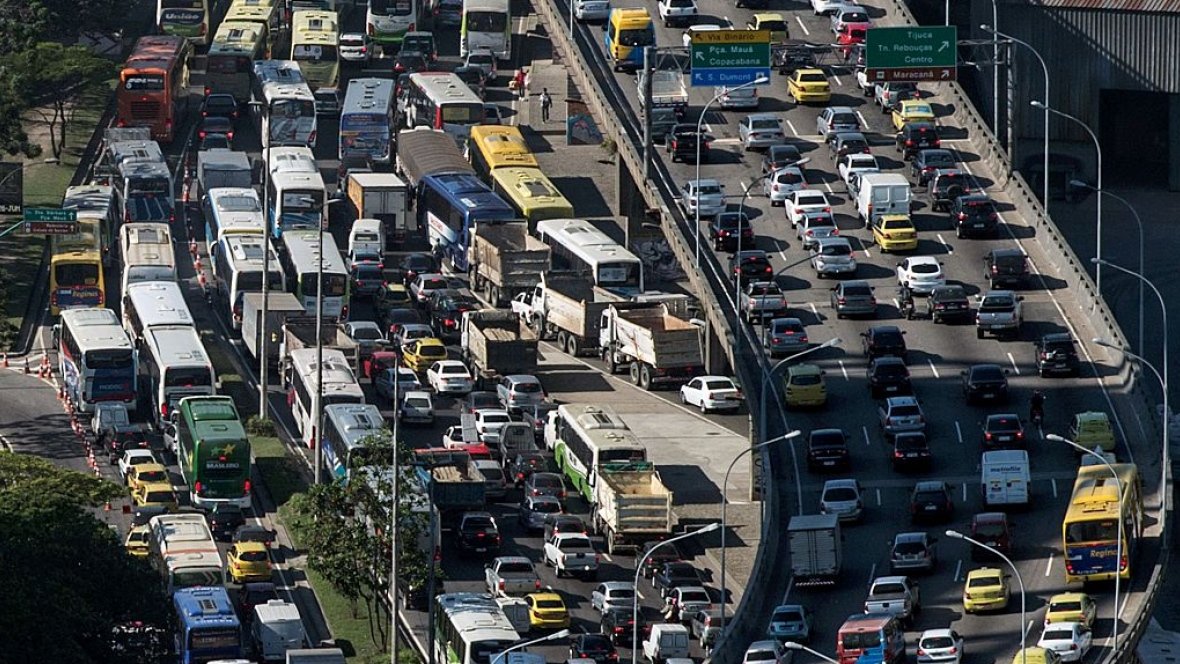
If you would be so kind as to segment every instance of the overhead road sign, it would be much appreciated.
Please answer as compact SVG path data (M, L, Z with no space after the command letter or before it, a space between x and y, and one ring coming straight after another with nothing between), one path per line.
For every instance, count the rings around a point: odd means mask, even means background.
M27 234L60 235L66 235L78 232L77 211L72 209L42 208L27 208L24 213L23 232Z
M770 32L765 30L718 30L693 33L690 51L691 86L724 86L733 87L747 84L760 79L770 80Z
M897 81L957 81L957 26L871 27L867 32L865 54L866 75L870 81L878 82Z

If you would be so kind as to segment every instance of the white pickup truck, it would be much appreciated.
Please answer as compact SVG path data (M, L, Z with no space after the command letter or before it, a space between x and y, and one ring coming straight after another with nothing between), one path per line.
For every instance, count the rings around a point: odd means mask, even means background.
M597 578L599 558L589 537L581 533L558 533L553 535L544 543L543 562L554 567L556 576L560 578L569 575L576 575L592 581Z
M914 618L921 609L920 589L917 583L906 576L885 576L876 578L870 586L864 605L864 613L885 613L894 615L904 624L912 624Z

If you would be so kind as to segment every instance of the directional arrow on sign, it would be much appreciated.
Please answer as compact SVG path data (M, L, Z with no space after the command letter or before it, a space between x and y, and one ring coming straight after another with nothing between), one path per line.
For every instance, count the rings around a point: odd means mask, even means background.
M695 54L696 58L703 61L705 58L703 52L699 51L696 51Z
M949 42L945 41L943 41L940 47L938 52L941 52L949 48Z

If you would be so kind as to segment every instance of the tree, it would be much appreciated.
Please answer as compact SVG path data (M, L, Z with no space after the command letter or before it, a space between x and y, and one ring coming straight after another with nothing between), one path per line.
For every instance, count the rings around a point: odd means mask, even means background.
M54 466L43 459L0 452L0 560L6 572L0 575L0 597L6 598L0 614L0 634L6 634L4 647L0 649L0 664L36 661L82 662L117 662L110 637L116 625L135 620L162 627L168 624L168 605L157 576L146 563L130 557L112 530L95 516L92 507L122 493L122 489L108 481Z
M0 152L11 155L22 155L26 157L35 157L40 155L42 151L39 145L30 142L28 136L23 127L21 119L27 106L19 96L13 84L13 77L0 65Z
M49 19L49 13L43 5L35 0L0 0L0 56L23 51L33 46L43 35ZM66 17L63 24L75 27L82 24L73 21L73 17Z
M48 19L38 35L42 39L49 39L72 42L81 30L92 31L111 31L122 28L127 10L127 4L121 0L36 0L35 4L40 4Z

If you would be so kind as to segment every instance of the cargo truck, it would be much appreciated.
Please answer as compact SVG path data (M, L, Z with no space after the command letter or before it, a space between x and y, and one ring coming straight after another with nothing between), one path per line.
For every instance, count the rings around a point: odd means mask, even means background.
M620 368L629 365L631 381L647 391L661 386L682 384L704 372L699 329L696 324L673 315L670 304L662 302L648 303L613 303L602 312L599 334L599 346L602 357L610 373L617 373Z
M503 306L516 295L529 289L537 282L537 278L550 270L551 260L550 249L547 244L529 234L527 224L521 223L492 224L479 225L469 247L468 270L474 291L481 293L489 304L495 307Z
M501 376L520 374L533 374L537 367L537 353L538 339L534 332L521 324L516 315L510 311L490 309L464 312L461 328L462 359L468 366L473 376L485 386L491 386Z
M841 572L842 552L842 542L837 514L832 514L794 516L790 520L787 533L793 583L797 587L835 584Z
M512 310L540 336L556 340L558 347L572 355L597 354L601 316L606 307L622 298L597 287L583 277L541 274L540 281L530 291L516 295L511 304Z
M434 448L414 451L415 471L422 486L443 519L459 516L463 511L482 508L486 501L486 487L484 478L476 469L470 455L466 451Z
M398 131L397 142L396 171L405 178L410 188L417 189L421 183L422 178L428 175L443 173L473 173L471 166L457 148L454 138L445 132L423 127Z
M255 360L259 359L260 348L264 347L266 355L271 366L278 366L281 355L280 351L283 338L283 326L289 317L306 317L304 306L292 293L273 291L267 295L267 321L266 325L267 339L263 340L258 337L261 326L261 320L263 295L259 293L245 293L243 297L242 339L247 350Z
M251 164L245 152L223 149L201 150L197 157L197 188L198 200L202 200L211 189L220 188L250 188L254 182Z
M292 351L304 348L315 348L317 344L317 329L314 317L305 316L288 316L282 326L280 356L285 363ZM348 334L344 325L339 323L324 323L319 335L322 340L324 348L338 350L342 352L355 375L360 375L360 349L358 343Z
M408 185L394 173L357 172L347 175L344 190L351 212L357 219L377 219L383 226L385 240L387 244L386 249L399 249L406 239L417 232L416 216L409 212Z
M651 462L624 464L603 464L599 466L598 479L594 487L594 508L592 514L594 531L603 536L609 554L625 548L637 548L647 541L665 539L671 535L674 519L672 511L673 494L662 481Z
M678 116L683 116L688 106L689 94L683 75L679 70L654 70L651 74L651 108L672 108ZM642 111L645 102L645 73L642 69L637 77L637 93Z

